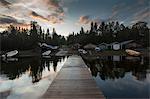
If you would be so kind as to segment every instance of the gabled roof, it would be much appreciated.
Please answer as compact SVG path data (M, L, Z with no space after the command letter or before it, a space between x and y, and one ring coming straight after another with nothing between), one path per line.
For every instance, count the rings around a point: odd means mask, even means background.
M104 45L108 45L109 44L102 42L104 43L99 44L98 46Z
M113 42L107 45L119 44L122 45L130 43L134 41L135 40L127 40L129 41L125 41L118 43L120 42Z
M87 49L91 49L96 47L96 45L90 43L90 44L85 45L84 48Z
M41 47L45 47L53 49L58 49L58 46L54 46L46 44L47 43L43 43L39 46Z
M107 45L119 44L121 43L118 42L113 42Z
M127 44L133 42L135 40L127 40L129 41L125 41L121 42L122 46L124 44Z

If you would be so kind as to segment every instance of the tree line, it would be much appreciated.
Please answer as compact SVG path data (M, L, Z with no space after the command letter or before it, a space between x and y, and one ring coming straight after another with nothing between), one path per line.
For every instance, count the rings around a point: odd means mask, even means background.
M130 26L126 26L123 24L118 23L120 22L111 22L107 23L103 22L99 25L96 23L91 22L91 28L88 30L86 32L82 26L81 29L79 33L74 33L74 32L67 37L67 40L69 44L80 43L78 44L85 45L89 43L98 44L99 44L103 42L108 43L116 42L120 42L129 40L133 40L142 45L145 47L149 46L149 29L146 22L138 22L135 24L129 27Z
M12 25L9 26L7 30L0 33L0 38L1 50L11 50L15 49L22 50L26 50L36 48L38 43L40 42L45 43L52 45L58 45L56 46L67 45L72 45L78 43L82 45L85 45L89 43L98 44L102 43L103 42L107 43L116 42L114 41L120 42L128 40L133 40L137 42L145 47L148 47L149 45L149 27L148 27L146 22L138 22L135 24L129 27L130 26L126 26L123 24L118 23L120 22L111 22L105 23L107 22L101 22L101 24L96 23L92 22L89 30L85 31L83 27L81 27L81 29L79 33L74 33L74 32L70 34L66 37L62 36L57 34L55 29L53 28L52 34L48 28L46 31L42 29L42 27L37 24L37 22L32 21L30 25L31 28L29 29L24 29L19 27L15 27Z
M45 31L42 27L37 24L37 22L32 21L30 25L31 28L29 29L24 29L19 27L15 27L11 25L8 28L8 30L4 31L1 33L0 34L0 38L1 50L12 50L16 49L21 50L26 50L33 49L38 47L38 43L40 42L42 43L46 43L48 44L60 46L61 45L66 44L66 40L65 37L57 34L54 28L53 27L53 31L51 34L49 29L47 29L46 33Z

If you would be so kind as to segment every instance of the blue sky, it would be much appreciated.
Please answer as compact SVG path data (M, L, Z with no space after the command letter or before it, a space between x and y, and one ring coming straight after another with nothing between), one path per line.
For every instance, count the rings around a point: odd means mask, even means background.
M150 14L149 9L149 1L147 0L0 0L0 8L1 6L0 13L0 30L5 29L8 25L12 24L18 26L27 27L29 26L29 22L33 20L37 21L43 28L49 28L52 30L53 26L59 34L63 35L67 35L70 33L79 31L81 26L82 26L86 29L88 29L90 24L92 21L100 23L100 22L104 21L108 22L109 21L120 21L118 22L123 23L126 25L131 25L139 21L145 21L149 23L149 19L148 19Z

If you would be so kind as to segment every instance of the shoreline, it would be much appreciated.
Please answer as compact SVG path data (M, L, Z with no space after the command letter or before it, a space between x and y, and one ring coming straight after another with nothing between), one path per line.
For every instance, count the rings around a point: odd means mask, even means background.
M76 54L84 56L92 57L103 56L101 57L106 56L131 56L129 55L123 50L115 51L111 50L99 52L93 51L87 51L90 53L84 54L77 53L79 52L74 50L70 50L66 53L60 53L64 55L62 56L68 56ZM18 55L14 56L17 58L21 58L36 57L41 57L41 51L40 50L36 50L32 49L33 50L27 50L19 51ZM150 51L146 49L140 52L143 54L141 56L145 57L149 57L150 55ZM55 56L59 51L55 52L53 52L48 56ZM5 53L7 52L5 51L0 51L0 55L4 54Z

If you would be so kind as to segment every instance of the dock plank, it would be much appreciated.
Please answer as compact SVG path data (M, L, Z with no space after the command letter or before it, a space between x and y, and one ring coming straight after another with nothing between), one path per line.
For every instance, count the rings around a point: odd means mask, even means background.
M42 99L103 99L105 98L101 90L97 87L96 83L92 77L92 74L91 76L90 72L84 62L80 56L74 55L75 56L70 56L60 71L57 75L53 82L52 83L49 87L45 94L42 97Z

